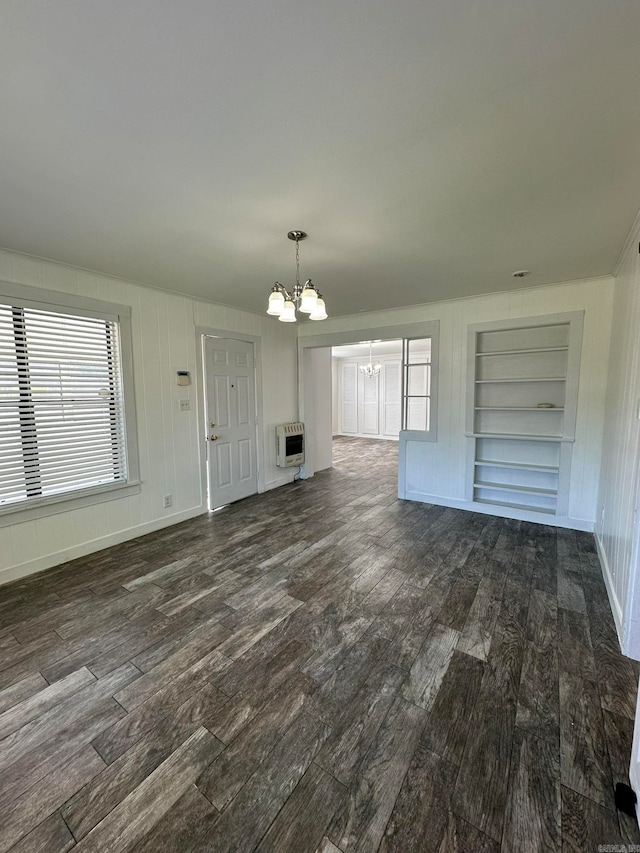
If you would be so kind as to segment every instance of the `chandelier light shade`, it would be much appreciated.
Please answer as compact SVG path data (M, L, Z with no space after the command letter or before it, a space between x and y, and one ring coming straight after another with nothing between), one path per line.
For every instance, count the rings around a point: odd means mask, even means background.
M378 362L372 364L372 344L370 341L369 346L369 362L359 366L360 371L368 378L373 378L379 375L381 371L381 364Z
M300 285L299 266L299 242L308 236L304 231L294 230L287 233L288 238L296 243L296 282L291 293L280 283L275 281L271 291L268 302L267 314L278 317L281 322L297 322L296 310L302 314L308 314L310 320L324 320L328 316L323 298L309 278L304 285Z

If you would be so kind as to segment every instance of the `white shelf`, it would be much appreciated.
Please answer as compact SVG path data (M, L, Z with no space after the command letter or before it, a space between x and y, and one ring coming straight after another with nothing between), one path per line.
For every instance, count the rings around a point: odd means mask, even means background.
M545 496L557 496L557 489L547 489L535 487L520 486L511 484L498 483L494 483L483 481L475 481L474 487L494 490L499 491L504 491L528 494L537 494Z
M559 435L550 436L546 435L517 434L511 433L507 434L501 433L484 433L475 432L464 434L468 437L496 439L501 439L533 441L549 441L556 442L567 441L574 442L573 438L569 439Z
M552 406L552 407L511 407L487 406L476 406L475 411L511 411L522 412L526 411L547 412L564 412L564 408Z
M573 443L582 316L573 312L474 325L469 327L467 359L468 373L466 435L475 440L469 443L467 494L476 503L512 511L512 516L519 517L523 511L549 517L566 515L568 511L568 483Z
M567 377L521 377L519 378L507 378L485 379L479 379L475 380L476 384L502 383L545 382L565 382Z
M499 351L477 352L475 357L494 356L524 354L529 354L543 352L559 352L568 351L568 346L562 346L560 347L537 348L527 349L522 349Z
M510 469L556 473L559 473L559 466L555 465L541 465L525 463L507 462L491 460L477 459L474 463L475 466L484 466Z
M475 500L476 502L494 506L540 513L548 515L555 515L555 509L535 506L529 504L513 502L488 500L476 497Z

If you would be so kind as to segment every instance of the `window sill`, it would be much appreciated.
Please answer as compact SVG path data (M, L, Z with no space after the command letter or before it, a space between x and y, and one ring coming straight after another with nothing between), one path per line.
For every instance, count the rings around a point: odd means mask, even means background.
M0 528L9 526L102 503L135 495L141 492L141 481L131 481L126 483L101 486L75 493L69 493L41 499L21 505L11 504L0 508Z

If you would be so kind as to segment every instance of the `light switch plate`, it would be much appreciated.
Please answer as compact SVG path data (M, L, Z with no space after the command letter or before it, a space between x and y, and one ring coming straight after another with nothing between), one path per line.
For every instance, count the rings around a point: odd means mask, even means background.
M190 403L189 399L183 399L179 400L179 411L183 412L188 411L190 411Z

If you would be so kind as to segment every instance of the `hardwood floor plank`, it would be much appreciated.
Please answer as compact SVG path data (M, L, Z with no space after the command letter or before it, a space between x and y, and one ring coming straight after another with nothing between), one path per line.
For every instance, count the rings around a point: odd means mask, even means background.
M170 807L155 825L132 849L132 853L174 853L190 851L200 838L207 835L219 817L219 811L192 784L174 805Z
M580 613L586 613L586 603L582 585L581 574L578 572L565 570L563 565L559 563L558 570L558 606L567 610L571 610Z
M312 763L298 784L256 849L256 853L314 853L320 843L338 805L346 794L346 789L331 776Z
M626 717L604 710L603 716L605 736L611 767L614 790L617 783L630 785L629 768L631 761L634 723ZM627 844L640 846L640 830L637 820L619 810L617 814L620 825L621 832Z
M475 597L461 632L457 647L459 651L485 661L487 660L501 602L501 595L504 581L500 581L488 576L483 578L478 585Z
M218 651L221 639L229 634L225 628L211 628L209 641L205 638L184 645L181 650L153 668L116 694L115 698L127 711L131 711L162 689L178 681L174 687L179 690L182 682L205 672L207 677L211 678L223 671L231 663L230 659Z
M141 586L152 584L162 586L173 579L177 579L184 576L184 570L196 560L192 555L187 558L170 563L145 574L139 576L121 585L128 591L133 591Z
M569 788L562 786L562 853L586 853L584 851L604 849L610 847L614 849L618 846L623 844L615 812L598 804Z
M500 845L485 834L455 814L449 813L449 820L439 853L488 853L498 853Z
M294 721L268 758L246 784L199 845L193 847L193 852L214 850L218 853L238 853L245 850L252 850L266 832L304 774L329 733L329 729L317 719L302 713Z
M389 653L394 661L403 669L410 670L414 663L428 635L436 623L440 608L444 599L444 591L427 588L423 592L418 605L409 616L400 630L392 640L392 646Z
M301 674L296 673L288 679L254 719L207 769L197 781L198 788L217 809L224 810L251 776L268 756L303 709L307 698L308 682Z
M56 632L49 632L29 642L6 649L0 658L0 672L12 668L21 663L28 663L29 660L37 655L54 647L62 645L62 639Z
M345 785L351 782L377 734L407 674L389 662L378 666L345 709L316 759L317 764Z
M399 633L405 628L409 620L419 607L421 602L423 593L420 589L405 582L379 613L372 624L371 629L376 635L389 640L394 640Z
M572 672L578 672L587 680L595 681L597 677L595 659L592 646L588 619L585 614L558 608L558 619L559 643L564 652L559 658L559 668Z
M288 616L304 603L285 594L273 605L259 614L253 619L248 620L241 628L233 632L230 637L219 646L219 652L233 659L237 659Z
M362 639L353 644L336 669L307 702L306 711L329 725L335 723L344 713L350 702L388 651L389 641L367 633Z
M86 785L67 801L61 809L61 813L76 839L80 840L89 832L126 796L130 793L177 748L185 742L206 720L206 711L211 708L210 699L212 693L218 692L209 684L201 691L196 700L188 700L174 719L160 719L146 735L111 764L96 778Z
M376 615L380 612L407 580L407 575L404 570L391 568L384 576L365 597L361 604L361 608L364 613Z
M460 766L469 730L472 714L479 692L485 668L484 662L472 657L455 650L434 704L428 716L421 740L421 746L436 753L448 762Z
M4 713L48 686L46 679L38 672L34 672L0 691L0 713Z
M426 711L400 697L397 697L368 751L361 761L344 803L338 810L327 833L330 840L346 853L376 850L379 845L426 719Z
M560 724L561 746L561 776L563 785L604 806L613 809L612 779L597 686L578 675L562 672L560 676Z
M596 667L596 676L603 709L634 719L635 715L635 700L638 678L633 662L620 654L620 649L615 629L610 619L605 619L593 609L589 614L589 628Z
M79 690L89 684L96 682L95 676L85 668L81 668L67 677L45 688L16 704L0 715L0 741L32 720L54 707Z
M44 747L51 748L57 738L66 738L74 722L81 731L90 710L106 702L107 706L115 706L115 702L109 698L122 687L140 675L139 670L128 664L103 679L95 681L61 702L7 737L0 744L0 770L4 770L14 763L21 763L27 755L33 751Z
M35 657L36 664L47 680L51 682L59 680L82 666L87 666L99 678L127 662L139 651L138 643L142 643L142 648L159 640L169 632L166 618L154 610L134 620L117 619L107 624L99 623L94 631L67 641L51 650ZM104 655L107 660L112 654L115 659L112 665L95 668L88 663L98 662ZM123 648L130 650L129 654L122 655Z
M14 844L52 814L71 796L88 781L98 775L104 769L105 764L91 747L87 745L61 767L41 779L21 797L19 804L12 804L11 810L1 813L0 849L1 853L8 850Z
M33 829L16 844L11 849L11 853L67 853L76 844L71 833L59 813L55 812Z
M316 850L315 853L342 853L325 835Z
M335 621L330 618L326 619L321 629L321 640L315 642L317 649L304 666L302 670L319 682L324 682L338 667L351 646L363 636L370 626L373 620L373 616L364 615L358 612L351 612L345 619Z
M105 727L91 742L106 763L111 764L150 732L155 734L155 739L161 743L165 738L186 737L193 733L194 728L203 725L210 729L227 702L227 698L221 692L211 685L207 685L184 701L182 696L171 695L172 702L162 701L168 697L156 695L127 715L121 717L109 727Z
M479 585L479 580L471 580L461 577L455 581L443 603L438 616L438 622L459 632L463 630L476 597Z
M124 711L112 700L105 700L94 705L80 718L75 718L66 731L64 736L56 736L45 742L42 746L24 754L0 774L0 814L10 808L18 808L21 797L42 778L60 768L68 761L85 745L104 729L123 717Z
M449 821L449 809L457 768L423 746L419 744L414 753L406 775L387 824L379 849L380 853L405 853L418 850L422 853L436 853L441 849Z
M502 840L502 852L507 853L514 850L556 851L560 848L561 824L560 762L557 746L526 732L516 730L512 751L508 798Z
M120 597L115 600L103 605L94 612L79 618L74 618L56 627L56 634L65 640L94 633L97 625L106 624L115 617L134 618L144 612L153 609L167 598L166 592L162 589L153 585L149 585Z
M196 647L201 643L205 644L212 627L216 636L220 636L227 630L227 637L230 632L221 625L218 615L211 617L207 614L206 618L198 617L192 613L183 612L174 617L169 622L177 628L160 637L158 642L132 657L131 662L144 673L158 666L173 655L184 651L184 646ZM211 646L205 650L211 651ZM163 615L162 620L167 620Z
M403 697L428 711L432 708L460 637L460 632L437 623L426 639L411 669L402 689Z
M224 747L207 729L200 728L179 747L124 799L87 835L77 844L76 850L94 853L129 850L152 829L170 807L176 803L203 770Z
M527 641L525 645L516 717L516 725L519 729L548 740L557 745L560 737L559 676L557 650L553 648L546 650L541 649L535 642Z
M557 747L559 743L559 674L558 651L558 611L556 598L545 592L532 588L528 612L524 656L518 695L516 725L520 729L549 740Z
M470 731L474 735L467 737L454 793L453 807L458 815L496 841L500 843L506 803L512 743L515 726L517 695L521 672L524 646L524 624L527 600L515 594L515 585L509 592L507 580L505 597L498 619L496 632L476 703L471 716Z

